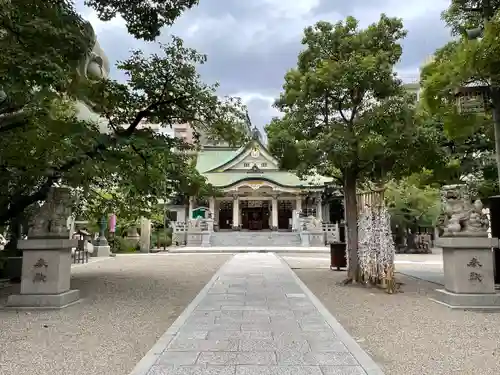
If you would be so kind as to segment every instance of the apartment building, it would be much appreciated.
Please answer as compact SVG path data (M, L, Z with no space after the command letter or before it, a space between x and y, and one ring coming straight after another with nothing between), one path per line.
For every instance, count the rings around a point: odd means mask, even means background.
M186 143L193 144L194 142L194 132L192 126L188 123L185 123L181 124L177 124L173 125L173 135L174 137L183 139Z

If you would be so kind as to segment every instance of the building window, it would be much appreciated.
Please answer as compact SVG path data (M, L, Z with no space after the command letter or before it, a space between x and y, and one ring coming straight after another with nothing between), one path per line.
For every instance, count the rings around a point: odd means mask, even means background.
M244 167L247 168L245 167L250 167L250 163L244 163Z
M265 163L261 163L261 167L267 167L267 163L263 162Z
M166 214L167 219L171 222L176 222L177 220L177 216L178 212L176 211L167 211Z

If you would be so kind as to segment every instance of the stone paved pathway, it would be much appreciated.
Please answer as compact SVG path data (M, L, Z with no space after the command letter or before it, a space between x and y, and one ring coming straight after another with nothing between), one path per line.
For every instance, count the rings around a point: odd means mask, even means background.
M381 370L326 310L285 263L273 254L238 254L225 264L172 326L136 367L130 375L318 375L384 375Z

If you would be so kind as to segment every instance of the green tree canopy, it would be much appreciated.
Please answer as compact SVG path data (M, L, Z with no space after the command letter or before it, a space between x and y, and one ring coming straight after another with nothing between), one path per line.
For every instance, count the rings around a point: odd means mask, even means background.
M452 33L455 35L464 35L467 29L468 30L481 27L483 22L483 18L489 14L494 14L500 7L500 0L451 0L450 6L442 14L442 18L451 29Z
M203 179L188 162L192 147L170 137L155 133L142 125L153 124L168 127L175 123L190 123L197 134L205 133L232 143L240 140L245 119L245 111L240 101L233 98L220 98L217 94L217 85L207 85L201 79L195 68L206 61L205 56L185 46L179 38L172 38L171 42L161 46L161 52L147 56L140 51L134 51L129 59L119 63L118 68L124 71L128 79L125 83L91 75L87 65L79 66L82 60L104 70L106 62L98 55L89 54L96 40L90 27L74 10L72 1L34 1L5 2L0 9L0 88L0 182L5 188L0 193L0 223L4 223L21 214L37 201L43 201L52 184L58 183L77 188L111 191L118 186L122 189L121 195L141 199L163 198L165 193L197 186L203 191ZM100 14L106 19L117 12L127 19L125 11L131 18L127 21L131 30L141 36L133 9L140 13L158 3L165 9L172 7L169 20L165 17L161 22L169 24L183 8L196 2L183 0L173 7L170 2L152 1L142 7L133 2L127 11L122 1L91 1L91 5L107 4ZM75 100L80 100L107 122L108 132L99 131L100 123L80 120L75 107Z
M401 40L406 34L401 20L382 15L379 21L361 30L357 20L351 17L336 24L321 22L305 29L303 40L304 50L299 54L297 66L286 74L283 92L275 106L284 113L283 118L274 120L266 127L272 153L281 158L284 166L308 173L315 172L337 178L344 190L346 205L346 218L348 229L348 246L350 250L350 279L357 276L357 217L356 190L358 183L367 179L378 180L387 176L403 175L433 160L435 145L415 116L415 107L411 97L395 74L394 69L402 54Z
M413 175L398 181L392 181L387 184L387 189L385 193L386 200L391 217L392 223L404 229L409 228L415 230L417 226L424 227L434 226L441 209L439 189L423 184L419 175Z
M485 25L482 40L469 40L465 37L449 42L435 52L433 61L423 67L421 77L423 115L427 118L427 122L442 130L439 142L446 157L446 163L435 171L435 180L442 183L464 181L472 183L478 191L480 198L498 193L498 174L495 159L495 139L492 112L500 103L500 93L495 82L500 82L500 44L497 39L500 29L500 20L498 16L499 1L491 0L489 12L496 15L484 24L484 13L471 10L487 5L487 1L463 1L455 0L443 14L443 18L456 34L463 34L467 30ZM467 106L459 106L459 99L465 90L475 91L482 94L471 99L478 104L478 110L469 111ZM484 107L480 101L483 94Z

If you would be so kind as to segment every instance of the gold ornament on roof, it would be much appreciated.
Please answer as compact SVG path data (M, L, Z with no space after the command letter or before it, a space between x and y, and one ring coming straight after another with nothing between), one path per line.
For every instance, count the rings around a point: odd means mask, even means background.
M252 150L251 152L251 156L254 158L255 158L259 157L260 153L259 147L255 146Z

